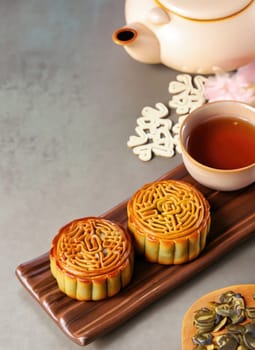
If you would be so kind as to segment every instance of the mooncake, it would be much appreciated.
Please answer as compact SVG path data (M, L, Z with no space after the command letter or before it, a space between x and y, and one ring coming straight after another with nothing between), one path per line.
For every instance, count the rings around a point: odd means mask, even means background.
M206 240L210 227L211 220L210 213L210 205L203 195L192 185L183 181L173 180L163 180L151 183L144 186L135 193L128 202L127 208L128 220L128 227L133 235L135 247L138 254L143 254L148 261L165 265L174 264L181 264L196 258L204 248L206 244Z
M87 217L72 221L59 230L58 234L53 238L50 254L50 269L57 282L59 289L70 297L79 300L100 300L111 297L117 293L130 282L133 273L134 255L134 251L130 234L120 225L99 217Z
M242 284L230 286L215 290L199 298L193 303L184 316L182 326L182 350L197 350L236 349L254 349L255 339L255 302L254 298L255 292L255 284Z

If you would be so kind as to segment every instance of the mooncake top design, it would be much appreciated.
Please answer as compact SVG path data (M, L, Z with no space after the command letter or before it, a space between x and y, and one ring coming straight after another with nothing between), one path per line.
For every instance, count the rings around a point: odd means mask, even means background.
M201 193L196 188L189 184L182 181L168 180L158 181L146 185L136 192L128 204L129 219L135 227L137 233L146 234L151 237L156 236L157 238L168 239L178 238L189 234L193 232L197 229L200 229L207 224L209 216L209 205Z
M53 240L50 255L55 258L57 267L65 271L70 274L83 279L96 277L111 273L124 267L128 264L128 259L132 250L132 245L131 240L127 232L119 225L105 219L93 217L78 219L73 221L62 228Z

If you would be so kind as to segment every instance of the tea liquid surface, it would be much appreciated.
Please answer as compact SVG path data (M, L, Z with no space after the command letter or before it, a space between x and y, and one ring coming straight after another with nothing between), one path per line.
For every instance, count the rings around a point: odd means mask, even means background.
M255 162L255 126L243 120L232 117L224 117L220 118L215 118L201 124L193 130L187 142L187 149L190 155L199 162L210 167L220 169L236 169L250 165Z

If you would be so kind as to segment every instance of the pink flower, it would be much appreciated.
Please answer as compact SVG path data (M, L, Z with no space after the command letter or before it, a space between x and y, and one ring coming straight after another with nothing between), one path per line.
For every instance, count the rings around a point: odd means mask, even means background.
M209 102L219 100L237 100L245 102L250 103L254 102L255 98L255 61L252 62L245 66L241 67L234 73L225 73L217 74L208 78L205 84L205 97Z
M244 77L237 74L232 74L224 73L222 74L218 74L214 76L208 78L205 84L205 97L208 101L227 100L237 100L245 102L251 102L254 93L252 88L250 88L248 83Z
M236 74L240 77L242 77L246 82L251 84L255 84L255 60L245 66L241 67L238 69Z

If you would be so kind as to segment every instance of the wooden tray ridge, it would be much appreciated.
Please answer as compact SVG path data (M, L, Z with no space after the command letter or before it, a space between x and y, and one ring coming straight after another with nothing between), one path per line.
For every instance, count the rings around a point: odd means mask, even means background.
M16 273L18 279L56 323L64 333L79 345L86 345L94 340L99 336L105 334L130 318L150 304L191 278L229 252L238 245L255 234L255 183L241 190L230 192L222 192L211 190L197 183L187 172L183 164L161 177L161 179L175 179L184 180L194 185L205 195L211 206L212 223L205 250L201 253L199 257L191 262L181 265L164 266L147 262L142 258L136 258L134 276L131 283L117 295L109 299L96 302L82 302L76 301L64 295L58 288L55 279L51 276L48 253L17 266ZM127 227L126 200L107 212L102 217L118 222Z

